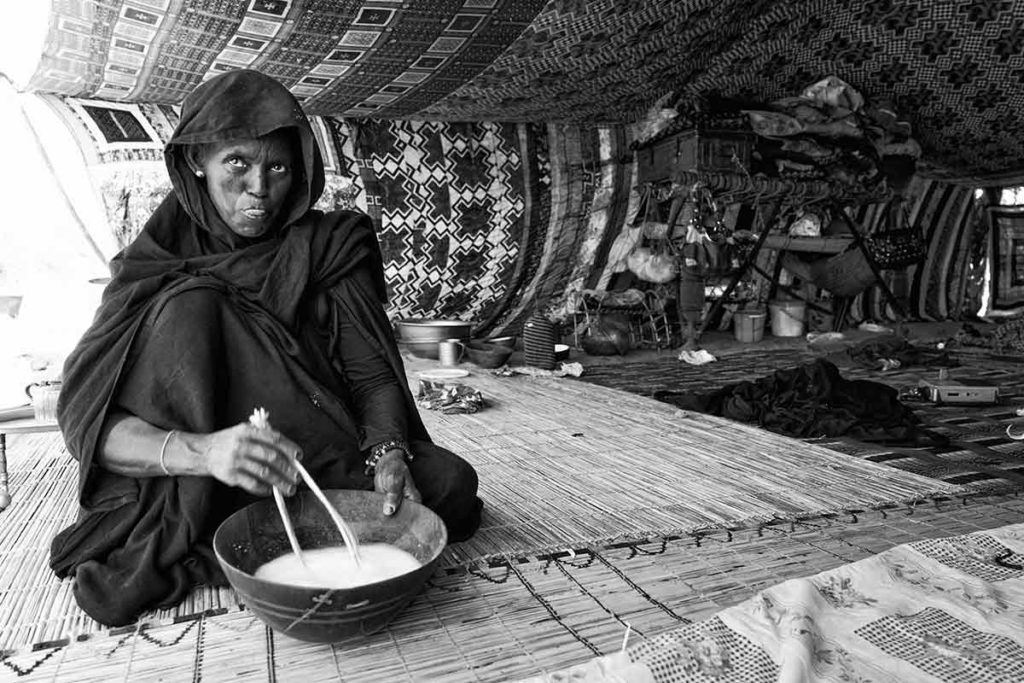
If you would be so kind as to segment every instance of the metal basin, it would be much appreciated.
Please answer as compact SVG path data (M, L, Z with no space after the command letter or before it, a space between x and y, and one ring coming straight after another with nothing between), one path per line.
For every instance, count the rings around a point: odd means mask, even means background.
M438 342L448 339L457 339L465 343L469 342L473 323L455 320L411 318L396 321L394 325L397 340L400 348L408 351L418 357L434 359L438 359Z

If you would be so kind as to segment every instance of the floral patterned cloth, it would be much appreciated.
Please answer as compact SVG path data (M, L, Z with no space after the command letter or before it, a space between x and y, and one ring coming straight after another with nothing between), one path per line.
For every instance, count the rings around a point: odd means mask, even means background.
M617 653L531 679L533 683L571 681L715 682L842 681L854 683L923 681L964 682L1024 682L1024 523L989 531L911 543L811 577L786 581L705 620L665 633Z

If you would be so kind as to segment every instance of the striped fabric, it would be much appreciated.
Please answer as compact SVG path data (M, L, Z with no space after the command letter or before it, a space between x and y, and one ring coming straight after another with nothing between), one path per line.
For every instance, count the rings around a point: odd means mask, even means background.
M910 319L935 321L960 319L977 312L980 306L980 293L977 281L980 277L981 257L985 252L978 247L988 240L988 226L972 200L975 188L916 178L910 187L909 219L921 226L928 244L927 256L922 263L907 270L906 303ZM878 286L866 291L855 300L852 311L855 318L880 321L894 321L897 317ZM875 232L885 227L885 217L881 206L872 206L861 210L857 217L868 232ZM884 272L889 287L899 288L898 273Z

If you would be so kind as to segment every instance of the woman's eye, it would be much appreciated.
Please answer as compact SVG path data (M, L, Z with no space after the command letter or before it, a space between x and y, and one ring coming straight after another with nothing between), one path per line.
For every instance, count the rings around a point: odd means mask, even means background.
M244 166L245 162L239 157L234 156L227 158L226 162L228 165L240 168Z
M287 165L282 163L276 163L271 166L271 171L278 173L285 173L289 170Z

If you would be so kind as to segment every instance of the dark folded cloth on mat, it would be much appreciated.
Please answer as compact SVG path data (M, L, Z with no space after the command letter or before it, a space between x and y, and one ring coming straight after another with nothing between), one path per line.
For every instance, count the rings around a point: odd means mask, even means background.
M899 401L896 389L884 384L867 380L850 380L843 378L834 364L821 358L811 362L751 381L736 382L706 394L666 390L653 393L655 399L686 409L720 416L743 422L754 422L773 432L803 438L847 436L858 440L896 444L937 445L947 442L946 438L923 428L919 419L909 407Z
M840 351L829 354L825 359L841 367L857 366L876 369L887 369L895 367L921 366L932 367L957 367L960 361L950 355L949 351L913 345L904 338L893 336L870 339Z

